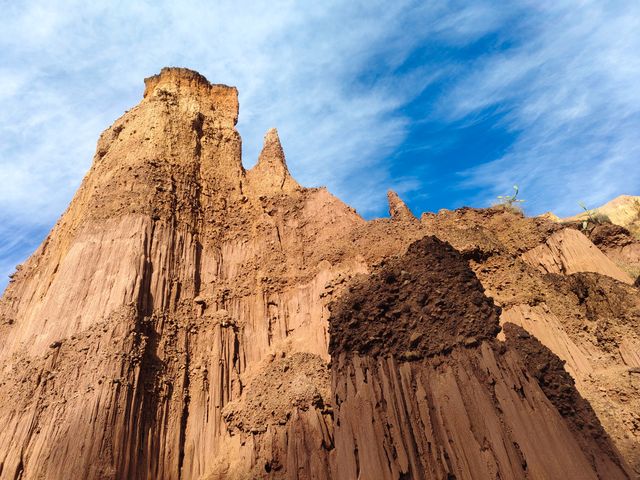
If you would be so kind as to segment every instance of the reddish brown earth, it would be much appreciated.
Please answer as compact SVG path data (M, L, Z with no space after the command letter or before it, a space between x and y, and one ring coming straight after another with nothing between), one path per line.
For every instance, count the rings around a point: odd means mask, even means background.
M502 209L444 211L417 219L396 194L389 193L391 218L367 221L324 189L303 189L289 174L276 130L270 130L255 168L243 169L237 123L238 103L236 88L212 84L195 72L174 67L146 80L144 99L101 135L92 166L70 205L40 248L17 270L0 303L0 479L155 479L356 478L429 478L634 478L640 471L640 298L632 276L634 258L621 232L605 231L591 240L578 231L542 218L531 219ZM534 343L537 369L532 373L526 359L532 350L494 337L504 321L519 325L554 354ZM559 398L583 399L577 414L557 404Z
M428 236L412 244L405 255L386 262L365 279L356 283L332 307L330 321L333 389L335 396L335 478L434 478L629 478L630 473L587 402L581 398L561 360L519 326L506 324L507 345L494 341L499 328L499 309L483 293L483 288L461 254L444 242Z
M433 236L427 236L412 244L404 256L383 262L379 268L363 281L353 283L348 290L331 308L329 352L334 359L344 352L374 357L391 356L405 360L411 360L448 352L456 345L472 345L495 337L500 329L498 320L500 309L495 307L492 300L483 295L484 289L461 255L450 245Z
M546 396L558 411L574 434L581 447L596 468L605 478L616 473L603 472L602 469L615 468L611 465L605 465L610 461L618 467L623 466L609 436L605 431L589 403L580 395L575 386L575 382L564 368L564 362L525 330L521 327L507 322L504 326L507 347L517 351L527 371L536 381Z

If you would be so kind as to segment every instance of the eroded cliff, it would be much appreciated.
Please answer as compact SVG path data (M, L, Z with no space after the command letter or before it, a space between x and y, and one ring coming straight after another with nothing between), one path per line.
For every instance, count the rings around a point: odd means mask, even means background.
M225 426L222 411L228 403L244 395L250 399L254 383L249 380L278 368L277 359L301 352L327 364L326 310L321 297L327 283L366 268L357 257L327 261L329 240L339 230L349 230L364 222L355 212L322 189L301 189L290 178L275 130L268 133L260 159L253 171L245 172L241 162L241 141L235 127L239 107L235 88L211 84L197 73L182 69L167 69L147 80L143 101L115 122L100 138L93 165L68 209L42 245L16 275L2 298L0 413L0 478L202 478L208 475L242 478L254 467L263 469L274 458L290 471L316 468L304 445L307 430L311 443L328 419L328 412L314 404L288 405L284 425L275 421L255 433L250 423ZM300 441L294 445L286 440L292 434ZM313 390L315 381L303 379Z
M416 218L395 193L389 195L391 218L367 222L324 189L303 189L290 175L276 130L268 131L257 165L246 172L242 165L236 89L211 83L194 71L170 68L147 80L143 100L101 135L91 168L70 205L41 246L16 273L0 302L0 479L173 479L344 478L360 470L360 478L377 478L377 463L388 478L482 478L485 473L588 472L583 478L624 478L616 449L640 472L638 388L638 320L637 288L588 238L541 219L527 219L506 211L467 209ZM519 351L495 339L501 321L520 324L560 357L615 445L582 440L524 366ZM392 311L358 310L346 300L365 275L409 258L416 261L400 270L385 292ZM328 304L344 301L346 327L332 329L331 345L352 342L331 358ZM568 456L541 466L552 445ZM433 239L409 246L429 234L451 243L461 254ZM480 282L502 310L499 320L495 306L481 293ZM423 300L438 314L420 319ZM368 417L354 418L363 402L369 402ZM454 421L445 409L452 408L467 420ZM434 269L445 258L454 258L447 269ZM424 259L415 259L416 245L422 245ZM362 426L362 418L388 422ZM448 278L438 288L436 272ZM419 338L411 336L418 325L424 327ZM488 412L486 422L478 421L479 412ZM539 248L544 255L526 254Z
M335 399L335 478L422 479L461 478L565 478L569 479L628 478L629 472L593 413L588 419L599 435L586 434L576 425L575 416L563 410L574 402L585 402L569 380L560 360L547 350L533 360L534 349L511 331L506 345L495 341L499 326L499 309L483 292L483 288L460 253L436 238L427 236L411 245L404 256L390 261L360 282L332 306L331 331L332 376ZM533 365L549 376L532 376Z

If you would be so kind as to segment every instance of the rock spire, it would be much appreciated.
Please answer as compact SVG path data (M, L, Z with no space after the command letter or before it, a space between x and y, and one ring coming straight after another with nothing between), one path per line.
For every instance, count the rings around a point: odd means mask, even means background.
M398 195L394 190L388 190L387 195L388 202L389 206L389 213L392 219L396 220L405 221L413 221L417 219L402 199Z
M285 155L276 129L272 128L265 134L263 146L257 163L252 169L247 172L247 178L251 189L258 195L265 195L290 192L300 188L298 184L292 177L289 172L286 162Z

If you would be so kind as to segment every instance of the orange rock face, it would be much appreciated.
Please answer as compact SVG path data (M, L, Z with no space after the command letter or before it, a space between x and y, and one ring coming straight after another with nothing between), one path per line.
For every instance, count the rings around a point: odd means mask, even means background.
M523 329L513 335L509 329L507 345L495 342L499 313L460 253L444 242L428 236L411 245L404 256L389 261L367 279L358 282L332 307L331 330L332 377L336 403L335 432L335 479L368 478L391 479L404 478L515 478L629 478L630 473L587 403L580 396L560 360L541 344L519 339L519 332L532 339Z
M396 194L389 195L392 218L368 222L324 189L302 189L290 175L276 130L269 130L257 166L246 172L241 163L241 139L236 129L238 101L236 88L212 84L194 71L172 68L146 80L144 99L101 134L92 166L72 202L44 242L15 275L0 302L0 479L179 479L326 478L366 478L484 478L485 473L512 479L561 474L568 478L624 478L630 474L616 447L636 469L640 430L633 390L640 376L626 372L638 362L637 305L625 295L635 289L598 256L596 268L587 267L590 248L567 252L550 247L561 226L504 212L465 210L415 218ZM614 443L604 445L581 437L524 368L518 348L504 348L496 338L498 314L468 317L483 335L453 332L454 346L430 355L329 355L329 307L383 262L405 254L410 244L430 234L453 244L510 321L532 331L545 344L546 322L562 333L547 345L558 357L576 356L569 369L576 377L576 388L590 403ZM613 376L604 393L594 388L587 377L605 369ZM525 260L534 248L545 248L544 265L565 265L557 271ZM447 288L429 294L430 301L456 302ZM610 387L615 384L625 394L612 398ZM616 419L607 416L613 406L621 409Z
M255 467L262 472L270 461L281 470L315 469L314 460L292 450L285 439L299 430L300 449L323 431L330 431L330 416L324 407L288 405L284 425L274 421L256 434L249 423L228 428L223 419L223 409L232 401L252 396L252 380L280 367L277 359L303 352L327 368L326 285L366 268L364 262L351 257L331 262L325 259L330 236L364 223L356 213L322 189L302 190L289 176L276 132L270 132L255 172L242 169L240 137L234 127L239 113L236 89L210 83L193 71L167 68L147 81L144 100L101 135L92 167L71 204L44 243L25 264L2 298L0 416L0 478L203 478L211 474L242 478ZM313 379L296 378L300 391L327 392L326 374L325 384L316 386Z

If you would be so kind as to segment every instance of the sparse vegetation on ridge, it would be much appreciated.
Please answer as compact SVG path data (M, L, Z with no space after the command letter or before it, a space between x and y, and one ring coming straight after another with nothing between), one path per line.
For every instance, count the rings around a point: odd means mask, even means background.
M510 195L501 195L497 197L498 202L495 206L511 212L516 213L523 214L523 211L519 204L525 202L525 200L517 198L519 193L519 189L518 185L513 185L514 194Z
M577 202L585 212L587 218L582 221L581 229L583 233L589 234L593 229L597 225L605 223L611 223L610 218L606 215L599 212L598 209L588 209L583 201Z

